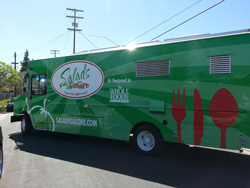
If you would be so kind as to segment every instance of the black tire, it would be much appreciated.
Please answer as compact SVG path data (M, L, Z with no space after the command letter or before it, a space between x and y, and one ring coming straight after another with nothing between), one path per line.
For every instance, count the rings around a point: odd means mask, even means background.
M163 148L164 144L164 142L162 136L158 130L157 129L150 125L142 125L135 130L133 136L133 143L136 150L140 153L144 155L150 155L150 156L158 154Z
M3 149L4 148L0 147L0 179L1 179L3 168Z
M1 178L1 177L3 169L3 142L2 129L0 125L0 180Z
M26 136L29 135L30 135L32 128L30 117L26 114L25 114L22 119L21 122L21 130L22 134Z

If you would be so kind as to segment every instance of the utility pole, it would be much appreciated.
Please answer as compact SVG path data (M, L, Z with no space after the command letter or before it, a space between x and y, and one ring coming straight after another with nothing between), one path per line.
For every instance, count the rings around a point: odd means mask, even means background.
M57 53L58 54L61 52L58 50L50 50L51 54L55 54L54 55L55 58Z
M73 44L73 54L75 54L75 31L83 31L80 29L76 29L77 26L78 28L78 23L76 23L76 19L83 19L83 17L77 17L76 14L78 12L85 12L82 10L80 10L67 8L67 10L73 11L74 12L74 16L67 16L65 17L72 18L74 19L74 23L73 21L72 26L74 27L73 29L71 28L66 29L69 30L74 31Z
M20 64L18 63L16 63L16 51L14 54L14 59L15 61L11 63L14 64L14 68L16 71L16 64Z
M17 63L16 61L16 51L14 54L14 62L11 63L14 64L14 68L16 71L16 65L20 63ZM15 98L17 96L16 91L16 84L15 87Z

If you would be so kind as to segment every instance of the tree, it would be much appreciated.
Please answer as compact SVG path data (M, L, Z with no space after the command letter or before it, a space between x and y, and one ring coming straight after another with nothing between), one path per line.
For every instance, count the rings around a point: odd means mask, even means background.
M21 63L21 67L20 72L25 72L27 70L29 61L30 60L28 56L29 56L29 53L27 49L24 55L24 60L19 63Z
M12 66L7 64L3 62L0 62L0 92L8 90L13 88L14 85L21 79L16 70L12 68Z
M15 92L16 96L19 96L22 88L23 87L23 83L24 77L26 73L27 72L21 72L23 73L19 73L18 75L20 79L18 81L16 85L16 94Z

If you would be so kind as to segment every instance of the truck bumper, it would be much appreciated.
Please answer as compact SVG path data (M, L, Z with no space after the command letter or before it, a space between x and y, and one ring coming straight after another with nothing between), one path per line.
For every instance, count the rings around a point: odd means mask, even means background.
M11 116L11 123L14 122L21 121L23 116L24 115L19 115L17 116Z

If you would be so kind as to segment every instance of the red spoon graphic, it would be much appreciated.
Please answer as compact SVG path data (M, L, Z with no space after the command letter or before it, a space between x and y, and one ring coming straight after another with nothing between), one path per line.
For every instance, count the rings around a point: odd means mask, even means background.
M211 101L209 107L209 112L212 119L215 124L221 131L221 148L226 148L226 137L225 132L226 134L226 129L234 124L238 117L238 106L236 101L234 97L231 93L231 92L224 88L222 88L216 92Z

